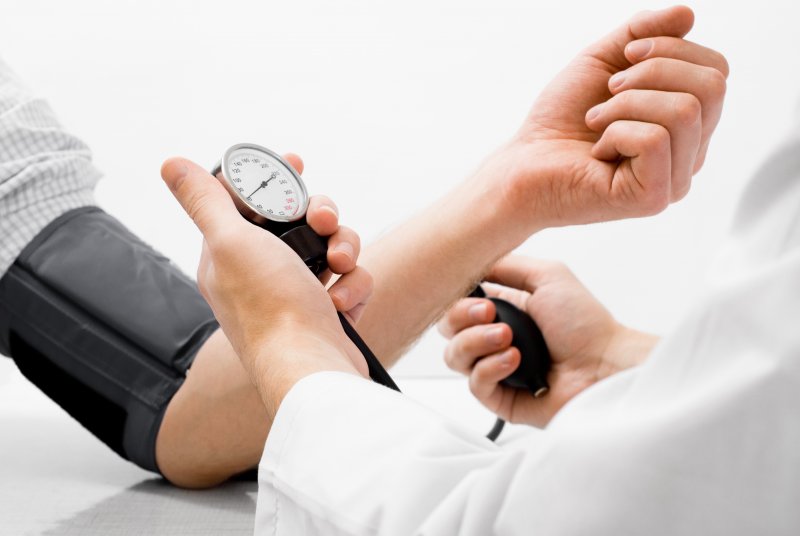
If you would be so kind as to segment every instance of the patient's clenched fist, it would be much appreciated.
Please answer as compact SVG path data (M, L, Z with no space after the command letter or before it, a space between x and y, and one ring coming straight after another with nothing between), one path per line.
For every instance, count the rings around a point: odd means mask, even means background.
M609 79L608 86L613 97L586 112L586 125L603 136L594 147L592 155L605 160L612 160L626 155L615 147L613 129L623 130L627 122L637 121L661 126L667 131L670 156L670 201L678 201L688 192L692 175L702 166L711 135L720 118L728 71L727 62L719 53L688 41L673 37L659 37L634 41L625 47L626 58L633 64L630 68L617 73Z
M578 55L542 92L515 137L489 160L486 165L505 172L505 198L515 214L535 228L653 215L687 194L693 174L702 167L712 134L720 118L729 66L721 53L683 39L695 22L691 9L679 6L656 12L643 12Z

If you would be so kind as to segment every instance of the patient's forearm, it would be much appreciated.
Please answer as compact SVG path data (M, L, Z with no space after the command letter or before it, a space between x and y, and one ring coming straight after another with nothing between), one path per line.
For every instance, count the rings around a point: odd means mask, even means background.
M530 221L516 221L506 210L508 192L498 185L508 183L502 179L503 167L495 160L489 160L474 175L433 205L412 217L368 246L361 256L360 263L370 271L375 281L374 292L358 325L358 330L385 366L393 365L405 350L434 322L450 304L466 294L496 260L510 251L536 230Z

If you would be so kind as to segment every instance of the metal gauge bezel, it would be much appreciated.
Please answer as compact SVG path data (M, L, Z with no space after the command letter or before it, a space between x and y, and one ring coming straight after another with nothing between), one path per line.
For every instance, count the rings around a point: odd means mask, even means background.
M227 149L224 154L221 161L221 170L230 191L234 193L248 208L256 214L270 221L283 222L293 222L302 219L306 214L309 202L309 197L304 183L302 179L292 166L279 155L265 147L251 143L240 143L232 146ZM283 216L268 213L264 210L259 209L241 193L231 180L232 175L230 171L229 158L232 153L242 149L247 149L266 154L280 163L293 177L299 186L303 197L302 203L295 214L291 216Z

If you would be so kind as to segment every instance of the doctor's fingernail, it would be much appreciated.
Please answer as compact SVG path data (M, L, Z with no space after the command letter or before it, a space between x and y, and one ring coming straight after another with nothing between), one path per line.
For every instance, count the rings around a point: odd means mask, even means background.
M182 162L180 164L176 166L175 171L175 178L183 178L188 172L188 168L186 164Z
M347 313L351 318L354 323L357 323L360 318L361 317L366 304L361 303L357 305L350 309Z
M162 168L162 176L167 182L170 188L174 189L178 187L181 181L188 173L188 168L186 164L182 159L174 158L165 163Z
M494 346L499 345L503 339L504 330L501 326L496 326L488 329L485 333L485 337L487 342Z
M616 74L610 78L608 85L609 89L613 90L619 88L624 82L627 74L623 71Z
M338 218L338 214L337 212L332 206L328 205L320 205L318 209L319 210L324 210L332 214L336 217Z
M630 42L626 48L627 55L631 58L635 60L641 59L648 55L654 46L654 42L649 39Z
M354 247L348 242L340 242L334 249L334 251L339 252L345 253L348 257L353 258L354 256Z
M504 368L511 366L512 356L512 350L510 349L504 352L496 357L497 360L500 366Z
M488 305L485 303L479 303L471 306L468 310L468 314L470 318L475 321L481 321L485 320L488 310Z
M341 287L335 289L331 291L332 296L338 300L341 305L347 304L350 293L349 289L345 287Z

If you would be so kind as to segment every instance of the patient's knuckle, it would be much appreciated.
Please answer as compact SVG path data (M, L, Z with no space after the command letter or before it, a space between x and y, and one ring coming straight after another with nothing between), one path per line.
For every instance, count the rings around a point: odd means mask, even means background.
M692 125L699 122L702 110L701 104L698 98L691 94L687 93L675 93L673 106L674 110L674 115L679 123L683 125Z
M651 80L661 78L663 74L667 71L668 62L664 59L659 57L646 60L638 65L638 70L642 79Z
M651 152L663 151L668 148L670 140L669 133L667 130L659 125L653 124L645 124L640 135L640 143L642 151Z
M643 206L646 215L653 215L661 213L667 208L670 203L669 188L659 187L657 188L653 188L649 190L645 198Z
M730 66L728 61L724 54L714 51L717 55L717 62L719 65L718 69L726 80L730 73Z
M682 181L677 185L673 187L670 202L676 202L682 200L689 193L691 185L691 179Z
M713 98L721 98L725 95L727 88L727 82L725 77L719 70L712 68L707 68L705 75L705 86Z
M642 94L640 90L632 89L621 92L612 99L617 101L617 106L622 109L635 111L636 106L639 101Z

